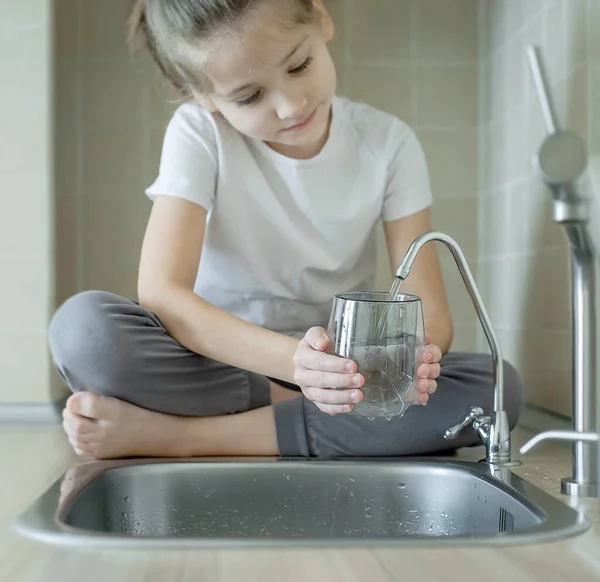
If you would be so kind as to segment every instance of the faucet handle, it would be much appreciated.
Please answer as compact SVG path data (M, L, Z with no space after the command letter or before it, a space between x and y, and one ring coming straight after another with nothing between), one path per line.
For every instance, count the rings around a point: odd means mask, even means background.
M445 432L444 437L447 440L454 440L460 433L464 428L471 424L485 413L481 407L471 407L468 415L461 423L454 426L450 428Z

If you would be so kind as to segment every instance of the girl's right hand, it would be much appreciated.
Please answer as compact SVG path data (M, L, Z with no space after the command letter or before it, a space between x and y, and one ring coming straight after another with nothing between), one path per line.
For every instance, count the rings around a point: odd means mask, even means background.
M364 377L357 373L357 366L354 361L325 353L329 345L330 340L324 328L318 327L312 327L306 334L298 346L294 355L294 381L301 389L306 398L310 400L322 411L331 415L342 414L351 412L355 404L361 401L363 397L362 390L356 389L364 385Z

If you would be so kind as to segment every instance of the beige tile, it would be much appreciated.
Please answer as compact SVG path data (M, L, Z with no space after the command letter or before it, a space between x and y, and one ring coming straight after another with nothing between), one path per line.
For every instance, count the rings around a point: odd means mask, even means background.
M467 326L474 327L477 320L472 302L463 282L459 272L454 264L443 267L444 282L453 323L457 326Z
M142 132L118 131L109 131L105 132L88 132L84 135L83 186L83 196L122 196L123 198L138 199L143 192L142 173Z
M51 193L44 175L33 173L18 177L0 176L0 185L4 194L0 196L0 255L8 259L20 257L37 257L40 261L46 256L48 247L48 236L51 218ZM9 286L15 285L19 287L19 282L14 280L2 270L0 289L7 282Z
M477 168L478 154L477 133L473 131L419 131L419 138L423 146L426 156L431 178L434 196L437 200L451 197L475 197L477 190Z
M526 98L524 85L526 68L528 64L525 39L521 32L510 38L506 55L507 59L506 68L506 76L505 91L506 89L505 104L507 109L524 104Z
M561 107L565 112L565 116L563 119L563 127L574 131L585 137L589 128L589 123L592 116L590 109L591 105L588 99L588 66L582 66L565 79L565 89L563 93L566 102ZM600 99L600 95L596 95L596 99Z
M548 80L551 85L561 80L565 76L566 70L566 17L565 0L556 0L549 5L545 13L545 32L544 41L541 48L543 52L545 65L547 72Z
M409 124L413 123L412 114L411 91L411 71L409 67L377 67L353 66L350 70L351 80L350 93L353 99L360 102L364 102L395 115Z
M504 329L495 330L502 356L503 359L513 365L520 374L523 368L524 360L522 353L522 347L524 343L523 336L525 335L520 331Z
M507 235L507 252L528 252L542 248L543 234L546 226L544 213L538 196L539 191L531 188L531 181L525 181L513 186L509 193L509 218L506 231Z
M528 326L535 329L569 331L571 326L571 314L570 291L571 282L569 250L566 245L561 248L553 248L542 251L538 260L531 265L532 269L530 275L532 283L531 292L531 297ZM544 300L540 301L541 296Z
M380 224L377 229L377 267L376 288L380 290L389 289L393 280L394 273L391 266L387 249L386 241L383 229Z
M474 326L455 325L454 328L454 336L451 348L452 352L472 352L476 351L476 332L477 328Z
M489 167L487 173L489 177L489 187L492 192L503 186L506 182L508 161L507 157L506 138L508 129L505 121L491 123L489 137L489 159L488 157Z
M82 3L77 0L54 0L53 6L54 8L54 28L53 32L54 46L54 56L59 59L76 57L79 51L78 42L79 11Z
M15 49L11 49L7 54L0 54L0 73L3 79L11 81L2 83L2 90L0 94L0 103L3 109L13 106L23 109L41 101L45 101L50 91L50 81L53 74L50 64L45 57L46 51L31 55L30 59L13 57Z
M523 374L525 382L528 388L528 401L544 409L567 416L571 415L572 382L571 361L571 334L567 332L556 332L547 331L543 332L527 332L526 351L527 358ZM538 365L540 361L546 362L543 366Z
M347 7L348 11L350 39L351 60L353 64L357 62L363 63L396 62L409 59L410 55L410 36L412 32L410 24L410 0L349 0Z
M141 246L151 206L150 202L141 196L137 199L112 197L86 198L84 205L84 246L86 254L84 279L86 288L108 290L132 298L136 297L137 275Z
M490 154L490 147L489 143L490 137L490 127L488 124L480 125L480 127L477 135L478 153L478 163L479 179L477 189L478 196L488 195L491 185L490 167L492 160Z
M504 157L506 161L506 169L505 180L512 181L529 176L533 170L532 161L534 150L527 149L529 144L523 139L524 129L527 125L526 110L524 106L518 106L510 110L505 122L505 141L504 145L505 149Z
M105 58L124 57L129 53L126 44L126 24L132 3L121 0L103 0L99 2L84 0L82 4L82 17L83 35L82 52L84 59L91 58Z
M83 123L85 128L94 129L141 129L142 119L141 107L143 91L143 82L140 76L134 72L129 64L108 63L110 64L89 64L84 67L82 82L82 95Z
M572 71L580 66L587 60L588 22L588 7L587 0L568 0L565 6L566 10L566 27L565 48L566 72Z
M590 49L589 60L592 63L600 63L600 35L594 33L594 31L598 31L600 24L600 3L595 0L588 0L588 26L590 34L589 35L589 51Z
M480 63L478 71L478 78L480 105L479 116L480 124L489 125L492 120L491 99L492 87L491 64L488 60L484 62Z
M79 127L81 115L81 99L80 95L81 85L81 77L75 61L70 60L64 61L56 64L54 71L54 89L55 93L54 102L54 121L58 130L75 129Z
M31 0L27 2L15 2L11 0L4 0L2 3L2 26L7 28L14 27L27 27L44 26L48 21L52 5L44 0Z
M490 301L487 307L494 325L501 327L514 329L522 327L522 315L525 308L527 290L523 283L524 279L523 259L519 257L503 257L491 261L490 294Z
M468 260L476 259L478 244L477 229L478 213L478 200L475 198L456 198L452 199L446 199L436 200L432 208L432 225L434 229L444 232L454 238L464 251ZM444 249L443 253L450 259L449 253ZM443 249L442 244L439 249Z
M0 331L0 400L7 403L14 402L24 403L35 402L48 402L50 393L49 358L46 335L46 325L33 330L15 329L9 330L3 327Z
M3 284L0 289L0 302L5 307L2 319L2 332L35 331L42 329L47 325L50 307L48 301L51 291L51 280L53 273L53 265L50 265L45 253L40 258L32 259L15 251L9 259L5 256L0 259L0 268L3 274ZM26 234L34 235L33 231Z
M79 256L84 251L78 241L79 219L79 206L83 201L79 198L68 196L58 196L55 200L55 291L55 298L56 306L60 305L69 297L79 291L78 284Z
M487 18L487 29L489 32L492 53L502 47L508 38L508 16L509 4L504 0L491 0L488 3Z
M80 194L79 181L79 175L82 170L82 154L79 144L79 137L77 131L57 131L54 135L54 183L55 195L59 197L77 196Z
M478 31L477 0L454 0L450 3L446 0L419 0L416 4L418 13L416 37L417 55L418 60L430 60L440 62L476 62L478 58Z
M518 31L522 29L525 23L525 12L522 0L515 2L508 0L510 1L505 1L506 9L506 32L509 42L514 41L514 35L518 33Z
M419 67L415 73L418 86L418 124L427 127L450 127L473 128L477 126L478 116L477 68L459 67L445 68L431 66L433 67Z
M482 228L483 238L480 242L487 255L494 255L507 252L508 246L508 240L507 233L509 217L508 210L508 195L505 189L494 191L486 200L486 204L482 209Z
M487 101L492 122L497 122L502 118L506 108L507 82L507 64L506 50L502 49L495 52L490 61L490 70L489 74L490 86Z
M147 87L145 97L150 100L149 111L150 119L144 119L144 125L153 129L159 129L164 130L175 109L182 103L182 99L174 88L157 72L149 66L144 75L144 82Z
M329 49L337 67L344 66L346 59L346 46L347 36L346 15L347 11L345 2L338 0L326 2L326 6L333 20L335 28L335 32L334 37L329 44Z
M548 3L546 0L519 0L522 5L522 12L524 20L529 23L535 20L541 20L541 15Z
M37 60L41 62L45 60L44 56L48 53L50 29L34 26L12 27L4 22L4 12L2 12L3 16L2 25L0 29L0 58L4 58L8 61L17 65ZM2 87L3 91L12 88L6 82Z

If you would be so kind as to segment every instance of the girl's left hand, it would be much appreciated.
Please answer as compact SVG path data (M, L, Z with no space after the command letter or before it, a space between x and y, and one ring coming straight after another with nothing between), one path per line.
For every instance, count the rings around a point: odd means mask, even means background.
M437 388L436 378L439 377L441 368L439 362L442 358L442 354L440 348L432 343L432 335L426 332L426 347L423 351L423 364L418 367L417 374L419 379L417 385L418 395L417 400L418 404L426 405L430 396L436 392Z

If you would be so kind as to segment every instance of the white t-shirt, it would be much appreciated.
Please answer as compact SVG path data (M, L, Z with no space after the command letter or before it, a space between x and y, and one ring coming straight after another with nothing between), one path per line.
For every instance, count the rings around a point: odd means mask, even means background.
M149 199L161 194L179 197L204 207L208 212L204 245L194 290L207 301L245 320L272 330L300 337L314 324L326 327L335 293L373 288L377 266L375 229L379 220L391 221L416 213L431 205L432 199L427 168L422 149L412 130L397 118L368 106L337 97L333 101L332 125L327 143L316 157L306 160L290 159L275 152L262 142L247 137L234 130L221 116L208 113L196 104L183 104L174 114L166 130L158 179L146 191Z

